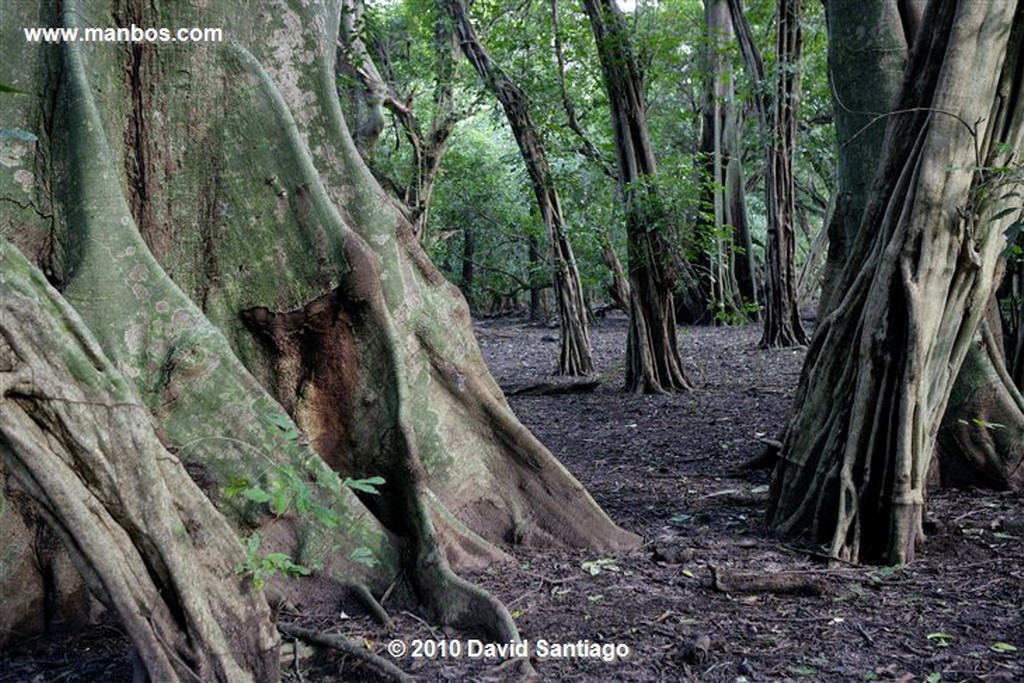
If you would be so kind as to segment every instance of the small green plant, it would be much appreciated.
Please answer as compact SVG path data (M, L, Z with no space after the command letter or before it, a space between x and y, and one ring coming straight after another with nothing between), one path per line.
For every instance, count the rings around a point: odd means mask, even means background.
M306 576L310 574L310 570L302 565L295 564L286 553L268 553L261 556L259 552L262 539L258 534L254 533L245 539L244 544L247 559L236 567L236 573L249 576L255 589L261 590L265 587L267 580L279 575L287 577Z
M895 566L881 567L867 573L867 577L871 584L875 586L881 585L885 580L897 575L905 570L905 566L900 565Z
M327 529L337 528L343 519L336 509L321 502L323 495L316 492L318 488L339 495L345 487L366 495L380 495L380 486L385 485L385 478L378 476L363 478L342 477L317 457L306 461L301 471L292 465L275 465L264 474L261 482L242 477L233 480L224 490L225 497L240 497L259 505L266 505L272 514L279 517L290 513L304 517ZM262 556L258 554L260 539L256 533L245 540L247 560L239 567L239 572L252 574L254 586L261 589L268 577L278 574L291 577L308 575L311 570L293 562L285 553L272 553ZM298 441L301 435L291 418L278 413L270 413L268 420L283 432L282 437L288 441ZM349 554L352 561L371 567L376 566L377 560L368 547L357 547Z

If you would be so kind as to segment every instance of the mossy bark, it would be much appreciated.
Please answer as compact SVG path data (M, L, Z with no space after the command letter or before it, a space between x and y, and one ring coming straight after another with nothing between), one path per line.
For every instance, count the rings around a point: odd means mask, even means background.
M0 461L64 542L88 586L115 613L131 639L151 680L272 681L278 678L277 638L266 601L236 569L245 557L235 531L190 478L180 460L165 449L154 430L150 413L137 397L134 387L109 363L79 317L15 248L0 238Z

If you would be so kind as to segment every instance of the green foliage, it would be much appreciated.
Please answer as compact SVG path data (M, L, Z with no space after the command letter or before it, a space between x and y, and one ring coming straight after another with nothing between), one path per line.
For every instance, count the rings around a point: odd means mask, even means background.
M624 214L614 180L605 173L616 165L608 105L590 26L581 6L558 4L558 40L564 59L564 80L554 51L556 38L550 3L514 3L503 0L478 0L470 7L474 24L492 57L529 98L530 110L547 151L585 289L591 299L602 298L609 274L601 259L601 244L608 240L626 264ZM455 84L462 102L477 101L481 110L456 130L436 188L424 247L450 281L460 285L475 311L493 311L522 302L530 287L548 284L548 244L538 217L531 212L533 198L518 155L499 107L461 60ZM627 26L643 72L648 121L659 164L657 195L663 203L659 223L682 262L695 263L700 254L732 255L732 235L694 231L714 211L702 198L705 192L696 170L701 121L710 71L703 3L698 0L641 1L627 13ZM801 228L797 230L797 268L801 268L826 217L836 157L827 69L826 33L823 8L812 3L804 9L803 97L795 170ZM406 84L402 92L428 93L433 87L435 8L424 0L401 0L372 6L366 12L366 33L386 49L397 81ZM735 39L722 41L717 55L728 63L740 110L750 111L749 102L756 95L774 96L774 1L755 0L744 5L767 70L765 82L754 82L743 65ZM767 219L764 195L765 140L753 117L747 114L741 136L749 224L753 238L755 269L763 257ZM415 170L408 163L408 148L395 127L373 160L374 169L404 182ZM709 302L719 322L737 322L757 309L749 302ZM463 282L463 260L468 232L475 240L471 283ZM566 101L572 109L587 141L567 125ZM581 152L590 143L602 160L587 159ZM530 261L531 241L541 259Z
M322 500L337 501L344 488L369 495L379 495L385 479L379 476L364 478L341 477L317 457L306 462L303 471L291 465L274 465L257 482L243 477L234 480L223 490L226 498L240 498L267 509L275 516L294 514L311 520L324 529L334 529L342 525L343 515L334 505L325 505ZM279 553L271 553L262 557L257 554L261 540L256 533L246 539L247 560L239 569L240 573L251 573L255 587L261 588L267 578L278 573L287 576L299 576L309 574L309 569L293 563L289 556ZM269 421L283 432L285 440L296 441L300 435L293 421L283 414L272 413L267 416ZM376 561L370 549L360 546L350 554L352 560L368 566L375 566Z
M276 576L290 577L307 576L312 572L307 568L294 563L288 555L283 553L269 553L261 555L259 551L262 540L260 536L254 533L243 540L247 559L236 567L236 573L250 576L254 589L262 590L268 580Z

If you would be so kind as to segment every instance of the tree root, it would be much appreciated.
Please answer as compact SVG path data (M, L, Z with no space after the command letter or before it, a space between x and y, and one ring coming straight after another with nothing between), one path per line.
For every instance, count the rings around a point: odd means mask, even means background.
M297 638L309 644L330 648L357 659L365 664L374 671L389 680L401 683L412 683L416 680L394 664L354 643L343 635L323 633L292 624L278 622L277 627L278 631L284 635Z
M375 598L365 584L355 584L352 588L354 594L363 606L370 614L378 624L390 630L394 628L394 623L379 601Z

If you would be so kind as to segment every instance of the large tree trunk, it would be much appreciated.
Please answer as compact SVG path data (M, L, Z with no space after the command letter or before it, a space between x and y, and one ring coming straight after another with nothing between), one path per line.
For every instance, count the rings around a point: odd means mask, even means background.
M838 144L838 166L836 210L829 225L829 255L818 312L823 318L840 299L843 292L832 291L857 234L882 154L888 112L892 109L908 53L920 27L923 0L916 0L895 4L880 0L872 3L831 0L827 4L829 35L829 58ZM943 485L1015 487L1020 483L1021 430L1024 425L1024 413L1020 411L1017 389L1004 370L1002 344L988 343L979 338L970 348L952 391L950 402L939 434L938 461ZM992 300L988 324L995 333L999 332L999 317Z
M896 3L886 0L829 0L825 3L828 28L828 59L837 145L839 150L835 189L835 208L828 226L828 252L818 309L820 317L826 315L844 294L836 291L837 281L848 260L877 172L889 114L898 93L906 60L920 18L915 8L909 13L901 10L900 5L924 4L920 1Z
M526 95L493 61L477 37L463 0L445 0L445 7L455 23L459 42L467 59L500 102L524 160L544 226L549 234L552 259L552 279L558 308L560 328L560 349L558 375L589 375L594 369L591 354L586 306L578 269L568 236L559 198L543 144L530 115Z
M152 681L275 681L278 676L277 640L266 599L234 570L245 560L236 533L189 476L180 461L163 447L153 429L151 414L139 400L134 389L108 361L78 316L16 249L0 237L0 463L32 499L69 550L85 582L121 621Z
M277 2L256 13L239 3L223 2L199 10L185 3L79 3L68 0L62 17L43 18L55 25L230 26L231 42L161 48L152 45L26 44L21 35L0 39L0 80L33 95L8 98L0 110L0 128L34 131L38 140L9 140L11 172L0 175L0 231L45 271L152 414L169 450L186 465L220 509L240 528L260 530L266 550L281 550L307 566L324 563L311 579L276 585L299 607L335 602L347 584L379 590L405 576L433 618L510 639L519 637L506 611L491 597L453 574L448 563L471 568L502 558L508 544L592 546L606 551L633 546L637 538L615 527L580 485L515 418L483 363L464 301L430 264L408 224L368 173L344 124L335 91L333 61L340 12L335 5ZM3 26L34 26L40 22L38 6L24 1L0 4ZM344 477L383 476L387 481L365 507L325 464ZM237 484L282 494L283 510L224 493ZM131 447L108 453L114 470L130 469ZM21 577L3 574L0 591L7 594ZM126 529L136 545L146 545L141 527ZM167 572L177 586L188 576L176 565ZM31 455L16 445L18 459Z
M783 347L807 344L807 337L802 325L797 297L797 282L799 275L795 263L795 238L796 202L793 163L797 140L799 106L801 94L801 77L802 33L800 25L803 0L779 0L777 16L776 65L776 90L773 121L766 171L768 219L765 280L764 285L764 329L761 343L762 347Z
M844 297L821 323L810 348L796 403L772 485L769 522L777 531L831 544L831 553L846 560L903 563L913 558L915 542L921 538L926 482L938 430L958 371L970 347L992 292L1005 229L1012 218L1002 215L1005 177L996 170L1007 164L1007 150L1021 145L1024 103L1015 96L1024 84L1021 50L1024 21L1017 2L981 3L965 1L930 4L911 57L901 94L887 130L884 161L849 262L838 285Z
M673 290L677 280L673 265L671 217L665 207L656 184L656 162L647 127L641 75L621 13L611 0L583 0L594 34L609 99L618 164L620 189L626 209L630 295L630 324L627 344L626 389L636 393L668 393L691 388L678 348Z

